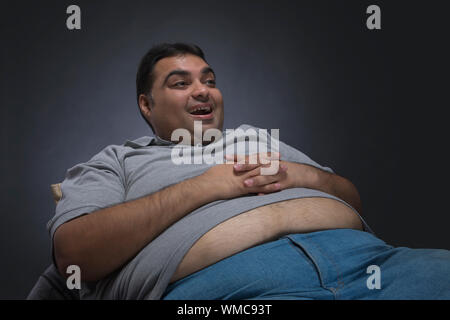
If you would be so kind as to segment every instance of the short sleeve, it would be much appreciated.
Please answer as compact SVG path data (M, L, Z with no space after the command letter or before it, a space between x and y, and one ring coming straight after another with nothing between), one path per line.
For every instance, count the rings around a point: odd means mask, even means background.
M110 146L106 148L87 162L78 164L67 170L65 178L61 185L62 197L57 204L54 217L48 222L47 227L53 242L53 236L57 228L64 223L85 214L123 202L125 198L125 192L124 175L119 162L114 148Z

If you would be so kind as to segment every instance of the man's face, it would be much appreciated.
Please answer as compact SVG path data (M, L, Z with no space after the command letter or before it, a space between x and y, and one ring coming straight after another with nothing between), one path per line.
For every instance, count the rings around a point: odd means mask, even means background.
M211 68L204 60L197 56L189 54L183 56L167 57L158 61L154 68L154 83L151 91L153 99L153 105L150 101L150 106L149 111L146 115L158 136L166 140L170 140L172 132L176 129L181 128L185 128L191 133L191 137L194 138L194 121L202 121L202 133L208 129L215 128L222 131L224 115L222 94L215 84L215 76ZM198 106L206 107L206 110L197 110Z

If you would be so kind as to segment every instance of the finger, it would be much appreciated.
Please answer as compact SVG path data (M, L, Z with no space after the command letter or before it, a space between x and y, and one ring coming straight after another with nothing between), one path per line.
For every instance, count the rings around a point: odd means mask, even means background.
M263 152L261 153L254 153L249 155L235 154L228 154L224 156L228 161L233 162L237 162L241 164L265 164L271 161L272 160L279 160L280 158L280 153L278 152Z
M287 166L281 164L280 169L283 165L283 169L282 170L278 170L278 172L272 175L263 175L262 172L263 167L267 167L266 165L262 165L262 166L257 167L247 172L243 172L245 175L246 179L258 176L277 176L275 175L281 172L286 172L287 170Z
M279 172L280 168L280 165L279 160L272 160L274 161L270 161L269 166L265 166L261 171L261 175L275 175Z
M250 160L249 161L249 156L240 154L228 154L224 156L227 160L227 164L234 164L232 163L245 164L249 163L253 164L257 163L257 159L255 162L254 158L257 157L252 155L252 159Z
M244 181L244 185L247 187L255 187L262 186L279 181L283 180L286 178L287 166L283 165L281 165L278 173L274 175L254 175L246 177ZM252 172L253 173L254 173L259 169L259 172L261 168L257 168L257 169Z
M244 180L244 185L247 187L258 187L266 185L278 181L278 179L274 176L255 176L251 178L249 178Z
M250 171L254 170L255 171L251 172L249 176L254 176L258 175L271 176L278 174L279 172L286 171L288 166L282 165L281 166L278 160L275 161L273 161L268 164L235 164L234 167L234 171L237 173L241 173Z
M227 154L223 157L227 160L226 163L227 164L232 164L236 162L235 159L236 159L236 155L234 154Z
M258 194L262 193L265 194L281 191L282 190L282 186L280 183L276 182L277 183L272 183L258 188Z
M271 161L270 165L263 165L261 169L261 175L275 175L281 172L286 172L288 168L286 164L282 163L281 164L279 160L274 160L276 161Z
M260 164L242 164L236 163L238 164L234 164L233 169L234 167L234 170L239 172L240 171L249 171L254 169L260 166Z
M251 155L246 158L246 159L245 163L236 163L234 166L235 171L249 171L254 169L260 166L264 167L268 167L272 166L273 162L272 160L267 162L267 164L265 164L258 160L263 160L260 158L258 159L258 155Z
M267 162L267 160L279 160L280 158L280 153L278 152L262 152L258 154L261 160Z
M237 172L243 172L252 170L256 168L261 165L258 161L258 157L257 154L253 154L248 156L246 155L227 155L224 157L232 163L228 163L231 164L235 163L234 164L234 170Z

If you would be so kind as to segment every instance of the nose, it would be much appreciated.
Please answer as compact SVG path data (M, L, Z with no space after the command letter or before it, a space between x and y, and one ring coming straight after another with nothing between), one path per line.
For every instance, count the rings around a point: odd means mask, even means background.
M207 101L209 97L209 90L208 86L204 84L199 81L196 81L196 83L194 85L192 93L192 97L199 100L205 100Z

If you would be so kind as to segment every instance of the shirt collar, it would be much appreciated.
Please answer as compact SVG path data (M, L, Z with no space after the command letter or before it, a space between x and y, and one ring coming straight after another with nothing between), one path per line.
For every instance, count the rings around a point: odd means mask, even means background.
M171 141L163 139L160 137L156 135L152 141L149 143L152 145L164 146L175 145L175 143Z
M175 143L174 142L163 139L158 136L144 136L134 140L126 140L125 144L123 145L135 148L145 147L153 145L158 146L166 146L175 145Z
M134 140L125 140L127 141L123 144L126 146L137 148L149 146L151 142L155 139L155 137L145 136L144 136Z
M134 140L127 140L124 145L136 148L145 147L153 145L158 146L169 146L176 145L176 143L164 139L156 135L154 136L144 136ZM245 130L253 126L250 126L245 124L240 126L239 127L239 128L243 128ZM222 130L223 137L226 134L225 130L223 132Z

